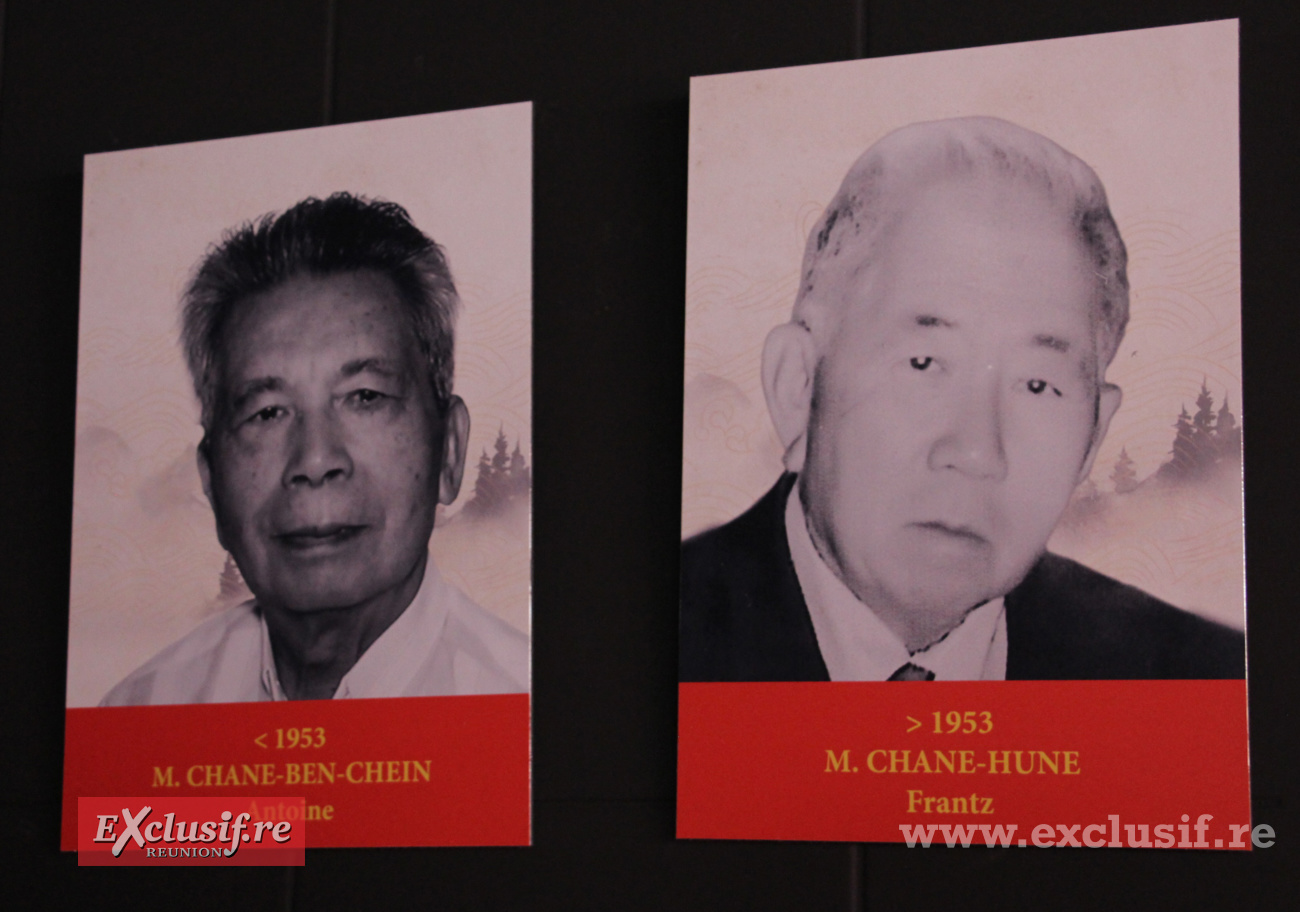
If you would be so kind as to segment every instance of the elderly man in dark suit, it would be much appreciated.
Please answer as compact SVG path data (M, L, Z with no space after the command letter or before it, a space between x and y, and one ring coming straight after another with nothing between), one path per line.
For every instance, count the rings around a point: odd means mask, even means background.
M1122 392L1104 377L1129 319L1126 253L1097 175L1081 160L1040 135L994 118L966 118L907 126L882 139L859 159L809 237L792 319L769 334L763 354L763 384L788 471L745 515L683 544L680 678L686 681L1093 679L1228 678L1244 676L1244 637L1046 551L1046 544L1076 485L1088 475Z

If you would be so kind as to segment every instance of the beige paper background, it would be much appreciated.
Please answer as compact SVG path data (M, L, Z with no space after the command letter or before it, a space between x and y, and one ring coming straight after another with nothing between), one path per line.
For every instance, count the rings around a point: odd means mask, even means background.
M1237 24L1229 21L930 54L695 78L691 85L682 534L689 535L733 518L765 492L781 472L780 449L768 418L759 377L759 355L766 332L790 317L806 235L856 158L881 136L907 123L966 115L996 115L1044 134L1088 162L1101 176L1130 255L1131 323L1108 376L1126 395L1094 467L1091 480L1105 493L1122 446L1143 480L1169 458L1175 418L1184 404L1192 414L1203 379L1219 407L1225 397L1241 422L1237 65ZM1115 502L1102 519L1079 528L1059 527L1048 547L1172 602L1238 627L1244 626L1244 564L1240 472L1177 496L1148 489Z
M196 402L177 342L178 300L192 267L224 230L268 211L281 211L306 197L343 190L398 202L447 253L463 304L458 328L455 388L470 408L472 424L467 470L460 497L440 518L430 547L442 574L482 605L527 633L530 625L530 561L527 510L515 522L471 523L455 516L472 495L479 455L503 429L531 463L531 107L528 103L299 131L86 156L85 172L67 706L93 706L114 683L221 605L220 577L225 560L195 468L194 449L201 436Z

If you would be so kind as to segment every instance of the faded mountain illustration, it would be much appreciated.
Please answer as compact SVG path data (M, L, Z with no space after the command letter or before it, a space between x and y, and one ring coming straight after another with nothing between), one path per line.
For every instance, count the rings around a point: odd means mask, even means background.
M528 630L531 578L527 572L502 572L509 568L529 568L530 544L531 471L517 436L512 449L503 424L499 428L490 458L484 448L475 470L467 466L460 496L453 509L440 508L430 546L443 576L464 591L475 593L476 598L508 622L521 629Z
M1192 414L1183 406L1172 423L1169 445L1164 461L1143 477L1124 445L1110 467L1094 466L1093 475L1078 487L1052 540L1053 549L1092 564L1120 568L1115 574L1181 606L1240 627L1240 615L1224 608L1241 603L1245 569L1239 553L1242 517L1241 426L1226 397L1217 409L1206 381L1202 382ZM1094 478L1106 475L1100 485Z

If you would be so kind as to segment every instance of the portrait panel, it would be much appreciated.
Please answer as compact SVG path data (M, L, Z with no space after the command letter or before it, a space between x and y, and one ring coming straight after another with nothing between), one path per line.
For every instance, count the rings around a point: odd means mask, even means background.
M1065 749L1046 733L1091 745L1091 774L1121 778L1133 770L1117 758L1095 762L1118 731L1195 695L1233 708L1223 720L1230 749L1214 769L1232 781L1231 807L1245 808L1244 589L1236 27L1230 22L709 77L692 80L683 444L680 835L900 840L900 824L929 824L946 781L925 774L969 749L971 784L993 783L989 814L1023 825L1048 808L1096 813L1059 770ZM780 733L756 776L710 795L722 767L708 756L741 731ZM1057 778L997 780L1008 732L1058 765ZM1191 720L1166 741L1143 741L1154 756L1180 755ZM788 794L772 804L737 800L777 785ZM1131 699L1127 710L1100 723L1096 704ZM1052 706L1078 723L1053 729ZM826 769L850 773L839 789ZM1186 783L1208 774L1188 766Z
M531 105L515 105L87 156L85 176L67 704L69 720L66 802L82 794L139 794L150 777L200 794L281 794L287 785L305 786L316 835L311 844L508 844L528 841L531 428ZM127 782L109 782L94 763L94 739L106 722L156 732L138 743ZM381 835L374 822L392 811L405 821ZM457 813L456 804L483 801L488 814ZM360 793L377 782L382 800L368 807ZM445 801L433 820L416 810Z

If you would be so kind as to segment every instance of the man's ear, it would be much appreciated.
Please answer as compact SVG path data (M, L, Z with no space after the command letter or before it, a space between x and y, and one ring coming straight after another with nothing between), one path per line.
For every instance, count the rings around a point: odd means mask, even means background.
M470 418L468 410L461 398L453 394L450 398L443 417L443 448L439 484L439 503L452 504L458 495L463 476L470 429Z
M210 504L212 503L211 480L211 470L208 452L208 443L206 435L196 448L196 458L197 468L203 491Z
M1098 396L1097 415L1091 442L1076 482L1081 483L1089 476L1095 460L1108 429L1109 424L1122 402L1122 389L1111 383L1103 383Z
M211 507L216 521L216 530L219 543L225 547L222 535L222 528L212 490L212 479L210 457L210 443L206 434L196 448L196 458L197 468L203 492Z
M806 456L807 430L810 418L814 379L817 361L816 348L810 331L803 325L791 322L776 327L767 335L762 358L762 382L768 409L784 452L784 461L787 471L796 472L802 470Z

